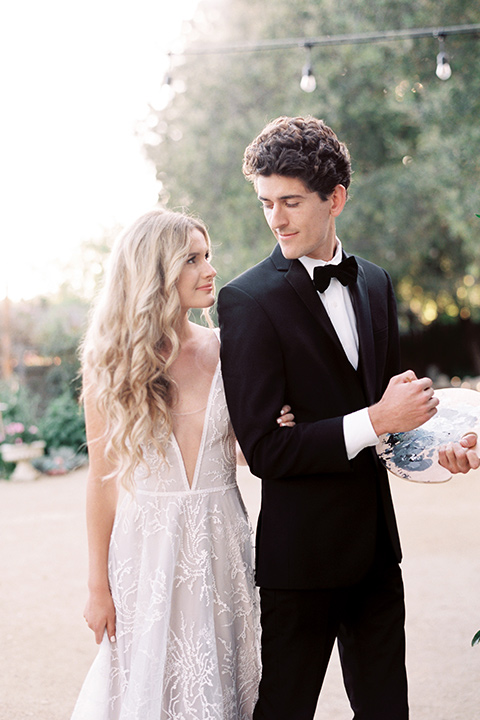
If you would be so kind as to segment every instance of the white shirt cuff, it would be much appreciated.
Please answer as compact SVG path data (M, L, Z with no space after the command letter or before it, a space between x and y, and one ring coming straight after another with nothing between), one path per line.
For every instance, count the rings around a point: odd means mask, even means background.
M360 451L367 447L376 445L379 440L373 428L368 412L368 408L364 408L347 415L343 417L343 426L345 446L347 451L347 455L349 460L353 459Z

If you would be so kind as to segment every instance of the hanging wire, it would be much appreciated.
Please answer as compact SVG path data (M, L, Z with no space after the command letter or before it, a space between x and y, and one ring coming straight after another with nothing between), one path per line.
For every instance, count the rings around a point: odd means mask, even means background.
M307 92L314 92L316 84L311 61L311 48L319 46L354 44L360 44L432 37L438 39L441 48L437 56L436 74L441 80L446 80L452 75L448 56L444 49L445 37L451 35L480 35L480 24L473 24L385 31L357 34L315 37L311 38L286 38L282 40L268 40L253 44L233 44L226 46L215 46L215 45L195 47L179 52L169 52L170 70L166 75L166 82L171 83L171 60L173 56L185 56L215 54L249 53L300 47L306 48L308 54L308 59L302 70L301 88Z

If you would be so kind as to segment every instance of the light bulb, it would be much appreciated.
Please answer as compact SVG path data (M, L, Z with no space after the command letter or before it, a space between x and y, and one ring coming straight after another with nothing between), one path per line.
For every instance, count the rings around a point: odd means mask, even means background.
M435 71L436 76L441 80L448 80L452 75L452 69L448 60L448 56L445 50L440 50L437 56L437 68ZM443 42L444 41L440 40L440 47L443 48Z
M316 81L311 64L309 63L304 66L302 73L302 77L300 82L300 86L303 91L309 93L315 91L316 87Z

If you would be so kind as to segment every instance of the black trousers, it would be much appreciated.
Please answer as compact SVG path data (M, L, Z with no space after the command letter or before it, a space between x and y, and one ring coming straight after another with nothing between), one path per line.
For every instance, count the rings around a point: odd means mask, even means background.
M405 616L403 584L400 567L394 562L376 563L367 576L357 585L343 589L283 590L261 589L262 631L262 659L263 667L258 700L253 716L254 720L312 720L335 640L338 641L344 683L354 715L354 720L408 720L407 683L405 665Z

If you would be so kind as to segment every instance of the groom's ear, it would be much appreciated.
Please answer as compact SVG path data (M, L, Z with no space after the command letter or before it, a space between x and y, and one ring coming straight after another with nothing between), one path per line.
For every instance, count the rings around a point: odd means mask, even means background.
M338 217L342 212L346 202L347 197L347 193L346 189L342 184L338 184L334 189L330 196L331 206L330 212L334 217Z

